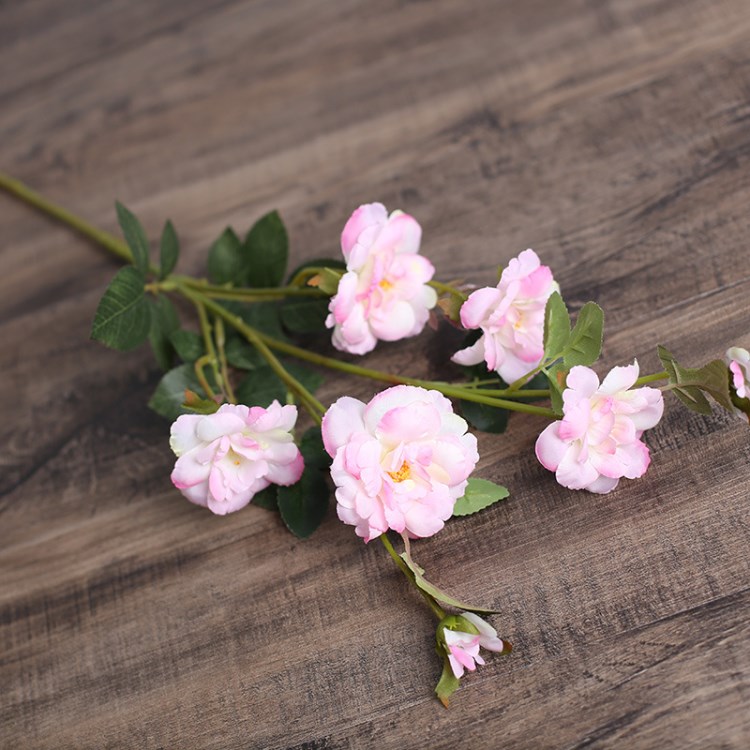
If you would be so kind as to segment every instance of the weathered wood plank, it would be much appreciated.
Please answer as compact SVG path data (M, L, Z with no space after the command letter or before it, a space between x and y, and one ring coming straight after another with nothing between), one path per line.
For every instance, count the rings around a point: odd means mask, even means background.
M120 356L88 342L89 321L115 265L85 242L0 195L0 361L7 411L0 432L0 746L15 747L393 748L397 747L558 748L746 748L750 743L750 653L746 620L750 574L746 427L726 416L706 418L673 408L648 438L655 460L647 476L603 498L562 490L532 457L539 421L514 419L506 437L480 436L481 474L511 486L512 499L490 511L452 523L437 537L417 544L419 560L445 588L500 608L494 623L516 648L466 680L448 713L430 695L438 674L430 618L378 548L361 544L334 516L305 544L290 538L275 515L254 507L222 520L188 504L170 488L166 425L144 406L159 376L146 350ZM595 298L608 314L603 368L638 357L644 370L657 368L654 346L665 342L685 361L698 363L749 337L750 17L745 0L532 0L522 3L258 1L60 3L38 0L0 6L0 137L5 168L97 224L113 231L115 197L136 208L154 239L169 215L183 239L185 269L200 272L207 246L228 222L244 228L266 209L279 207L290 228L293 261L336 252L341 225L356 204L376 198L414 213L424 226L424 247L442 277L492 284L497 266L530 245L552 266L573 308ZM445 358L459 345L459 334L445 329L412 342L380 347L371 361L383 369L453 377ZM328 378L321 397L372 395L376 386L349 378Z

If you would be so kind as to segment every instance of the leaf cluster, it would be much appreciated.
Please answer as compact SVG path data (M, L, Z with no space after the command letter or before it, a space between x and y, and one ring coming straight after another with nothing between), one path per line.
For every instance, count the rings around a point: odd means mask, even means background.
M712 408L707 396L711 396L716 403L728 411L734 411L729 386L729 372L726 364L720 360L716 359L699 368L688 368L681 365L677 362L673 354L659 344L657 351L659 358L667 373L669 381L669 388L681 402L691 410L701 414L711 414Z
M562 394L567 374L572 367L580 365L589 366L595 363L600 356L602 347L604 318L602 309L595 302L588 302L579 311L575 324L571 327L570 315L559 292L554 292L547 301L545 312L543 344L544 348L544 358L539 368L546 376L549 384L552 409L558 414L562 414Z
M168 369L174 352L169 336L180 327L177 313L171 302L164 296L151 301L146 295L146 284L150 275L163 280L173 271L178 261L180 249L178 237L171 222L167 221L162 232L159 248L159 265L152 265L150 258L150 246L143 226L131 211L118 202L116 208L119 223L132 257L132 264L120 269L107 288L96 310L91 332L91 337L111 348L123 351L134 349L149 338L157 361L163 369Z
M150 244L141 222L128 208L116 203L118 220L133 261L117 273L100 300L92 325L92 338L120 351L130 350L149 340L159 367L165 371L148 404L151 409L171 421L186 413L208 414L220 407L213 394L222 392L217 355L212 355L218 340L213 327L210 338L182 327L178 311L165 293L176 286L171 277L179 259L180 245L173 224L167 221L161 234L158 257L152 262ZM208 249L207 273L210 283L228 288L273 289L286 283L289 247L287 231L278 212L272 211L254 223L243 239L228 226ZM301 538L307 538L324 519L330 493L325 473L331 462L323 448L319 428L312 428L301 438L300 449L307 465L300 481L291 487L272 486L255 496L253 503L279 512L288 529ZM287 334L308 336L325 331L328 300L291 297L281 302L223 302L224 307L255 329L278 340L287 341ZM274 400L287 404L291 398L286 385L259 352L233 329L222 333L221 352L237 381L234 395L240 404L266 407ZM322 374L305 366L280 359L283 368L312 393L322 384ZM302 264L288 275L289 280L310 269L324 266L335 269L346 268L340 260L322 258Z

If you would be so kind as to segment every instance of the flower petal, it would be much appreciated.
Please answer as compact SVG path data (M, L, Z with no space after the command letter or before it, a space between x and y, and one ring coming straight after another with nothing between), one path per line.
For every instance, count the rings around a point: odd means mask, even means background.
M338 448L346 444L350 439L353 433L364 430L364 420L365 404L360 400L345 396L340 398L330 406L322 420L321 432L325 449L332 458L336 455Z

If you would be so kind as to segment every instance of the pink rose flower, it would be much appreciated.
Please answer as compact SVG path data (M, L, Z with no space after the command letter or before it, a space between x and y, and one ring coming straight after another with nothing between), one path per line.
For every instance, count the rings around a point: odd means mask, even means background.
M445 619L456 623L457 628L463 626L466 630L443 628L442 635L450 665L455 677L460 679L464 674L466 670L475 671L477 665L484 665L485 661L479 654L480 647L498 653L510 651L510 645L498 637L496 630L476 614L469 612L462 612L459 617L451 616Z
M545 308L549 296L559 288L548 266L542 266L534 250L527 249L511 260L503 272L496 288L482 288L473 292L460 309L461 323L467 329L481 329L484 333L474 344L456 353L451 359L458 364L470 366L484 361L490 371L496 371L507 384L519 379L539 365L544 355L543 341Z
M536 443L536 455L543 466L556 473L556 480L569 489L585 489L598 493L607 493L616 487L620 478L636 478L645 474L650 462L649 449L640 439L644 430L654 427L659 421L663 412L663 398L660 390L648 387L631 389L640 374L637 360L633 365L613 368L600 385L596 374L591 368L580 366L573 367L567 377L567 386L563 394L563 419L552 423L541 433Z
M297 408L290 405L282 406L275 400L266 408L225 404L213 415L181 415L171 426L170 446L178 458L171 476L172 482L188 500L202 506L206 506L215 514L223 515L240 509L248 504L255 494L271 484L290 485L299 480L304 467L303 459L291 433L297 419Z
M325 449L332 458L331 475L336 486L337 512L340 520L356 527L356 533L368 542L390 528L400 533L405 531L413 537L428 537L439 531L451 516L456 500L463 495L469 477L478 459L476 438L467 432L467 423L453 411L450 401L438 392L417 387L400 385L388 389L377 395L367 404L350 397L341 397L328 410L323 419L322 433Z
M738 347L732 347L726 351L726 357L731 375L731 382L739 398L750 398L750 352L744 348Z
M422 331L437 300L437 293L427 285L435 271L430 261L418 254L422 229L413 217L396 210L389 217L382 203L361 205L348 220L341 237L342 250L347 264L347 271L340 280L337 292L331 300L326 326L333 329L332 342L337 349L355 354L365 354L374 348L378 340L393 341L417 335Z

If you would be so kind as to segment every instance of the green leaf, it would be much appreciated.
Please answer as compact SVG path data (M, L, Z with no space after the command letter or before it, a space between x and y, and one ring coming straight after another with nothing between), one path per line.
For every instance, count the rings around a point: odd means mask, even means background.
M703 414L711 414L711 406L704 393L711 395L718 404L729 411L733 411L726 364L720 360L714 360L700 368L686 368L679 364L671 353L664 347L660 345L657 349L659 358L668 374L671 389L679 399L691 410Z
M190 364L183 364L167 372L162 378L148 403L149 408L164 417L172 421L182 414L193 413L188 409L184 408L183 404L185 400L185 390L191 390L204 399L208 395L204 393L195 374L194 367ZM206 369L206 376L211 383L212 374Z
M331 461L323 446L320 427L312 427L306 431L299 444L300 451L305 463L305 469L299 482L289 487L278 487L278 507L283 520L292 533L303 539L309 537L322 522L326 514L330 493L327 476Z
M147 338L150 328L150 309L145 297L144 286L145 281L143 275L132 266L127 266L118 271L99 303L92 326L91 338L101 342L112 348L124 351L135 348Z
M216 284L224 284L229 283L240 286L244 280L246 267L242 251L242 244L239 238L231 227L227 227L217 240L213 243L209 251L208 264L208 274L211 281Z
M277 211L272 211L258 220L249 231L243 246L245 259L247 263L249 285L255 287L274 287L280 285L283 280L286 269L288 256L288 236L282 220Z
M204 343L202 337L198 334L194 332L185 330L175 330L170 335L170 340L179 358L187 363L192 363L204 354Z
M551 359L559 357L564 350L571 336L570 319L566 306L559 292L554 292L549 298L545 308L544 331L544 352L546 357Z
M331 459L324 447L320 427L315 426L308 429L303 436L299 444L301 452L305 460L306 466L311 466L324 471L329 470L331 463Z
M233 336L226 344L224 348L224 352L230 365L241 370L256 370L260 367L266 367L266 360L258 351L254 346L238 336Z
M116 210L119 224L122 230L125 240L131 251L133 256L133 265L144 275L149 271L149 244L144 230L141 224L134 214L118 201L116 201Z
M235 389L236 396L239 403L251 406L258 406L267 407L274 399L284 404L286 400L287 388L268 365L263 365L251 371L239 384Z
M475 428L488 433L499 434L506 431L510 414L508 410L476 402L461 399L459 403L462 414L468 423ZM481 386L475 390L479 391L489 388L498 388L501 386L489 385L487 386Z
M296 333L317 333L326 331L325 321L328 315L328 307L329 301L325 299L307 299L291 298L281 306L281 319L285 327L289 330Z
M309 391L313 394L321 386L325 379L323 375L316 371L295 362L281 361L287 371L294 377Z
M151 321L149 337L153 352L159 367L165 371L171 368L174 355L174 347L171 340L171 335L179 329L179 320L176 310L170 300L165 295L160 295L151 302Z
M445 656L442 673L435 689L436 696L447 709L449 705L449 700L452 695L459 687L459 679L454 674L447 656Z
M278 487L272 484L265 489L255 494L252 499L252 504L270 511L279 512L277 493Z
M339 284L340 281L345 272L335 269L329 268L325 268L322 272L315 277L316 281L310 286L314 286L328 295L333 295L337 293Z
M588 302L582 307L564 350L563 357L565 365L569 368L578 365L588 366L596 362L601 352L603 333L603 311L595 302Z
M522 387L525 389L541 390L549 388L548 383L547 376L543 372L539 372L530 380Z
M425 579L423 574L424 572L411 558L405 551L401 556L414 576L416 585L435 599L443 604L454 607L461 610L474 612L478 614L493 614L497 612L496 610L481 608L458 600L444 592L436 586Z
M225 347L225 353L229 364L239 369L252 370L267 366L266 361L256 348L243 339L238 337L232 337L228 341Z
M279 487L277 496L279 512L285 524L294 535L302 539L308 538L318 527L325 517L328 505L329 491L325 478L316 468L304 472L302 478L295 484L289 487Z
M548 381L550 392L550 396L551 406L556 415L561 416L563 412L563 400L562 395L565 388L567 373L567 369L561 362L548 369Z
M187 413L208 414L213 414L221 407L215 400L207 398L201 398L197 393L187 388L184 393L184 400L182 407Z
M487 480L476 478L469 478L464 496L457 500L453 512L453 516L464 516L473 514L509 496L509 492L507 488Z
M506 430L510 414L507 410L488 405L462 399L459 404L463 416L470 425L481 431L497 434L502 433ZM492 390L507 388L507 384L494 372L488 371L486 366L484 362L476 365L461 367L468 382L495 378L494 382L477 387L477 393L483 389ZM463 338L462 349L474 344L483 333L480 331L471 331Z
M299 273L308 268L329 268L346 271L346 263L340 259L328 258L316 258L302 263L293 270L288 276L287 283L290 283Z
M280 316L282 305L274 300L249 304L235 303L229 303L225 306L240 317L244 322L269 336L281 341L289 341L285 335L282 328Z
M695 377L701 384L702 391L709 393L712 397L720 406L733 413L733 405L729 388L728 366L722 361L717 359L712 361L695 371Z
M163 279L173 271L178 261L180 248L178 238L172 222L168 220L165 224L162 234L160 244L160 279Z

